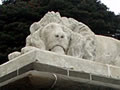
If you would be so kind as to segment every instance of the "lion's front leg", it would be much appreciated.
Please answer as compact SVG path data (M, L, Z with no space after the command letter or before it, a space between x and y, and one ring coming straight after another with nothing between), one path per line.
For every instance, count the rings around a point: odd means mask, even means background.
M11 60L21 55L21 52L16 51L14 52L13 52L8 55L8 59Z
M29 52L33 50L39 50L41 49L31 46L27 46L21 49L21 54L23 54Z
M88 59L94 61L95 59L96 47L95 42L93 38L90 38L85 41L86 42L84 46L84 54L83 58L86 59Z
M64 48L62 48L61 46L57 46L51 49L48 50L59 54L65 55L65 51Z

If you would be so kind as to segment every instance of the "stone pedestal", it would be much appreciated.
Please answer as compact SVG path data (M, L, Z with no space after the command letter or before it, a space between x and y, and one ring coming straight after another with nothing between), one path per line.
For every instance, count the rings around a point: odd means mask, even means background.
M47 51L35 50L22 55L2 65L0 65L0 90L49 90L47 89L56 90L82 90L80 89L87 90L120 90L120 67L109 65L91 61L64 55L59 55L55 53Z

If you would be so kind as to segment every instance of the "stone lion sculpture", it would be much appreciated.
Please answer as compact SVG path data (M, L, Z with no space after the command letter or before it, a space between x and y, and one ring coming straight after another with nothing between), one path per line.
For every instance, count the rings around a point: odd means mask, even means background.
M41 20L32 24L30 28L30 33L31 33L26 39L26 46L21 49L21 52L14 52L8 55L9 60L10 60L32 50L37 50L42 49L40 50L45 50L53 52L60 54L73 56L79 58L95 61L108 64L117 65L119 66L120 58L120 41L117 40L112 38L103 36L95 35L88 26L71 18L61 17L59 13L52 12L48 12Z

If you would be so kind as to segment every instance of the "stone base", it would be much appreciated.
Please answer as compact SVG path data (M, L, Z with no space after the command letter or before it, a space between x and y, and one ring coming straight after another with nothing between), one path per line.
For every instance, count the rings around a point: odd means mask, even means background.
M37 51L32 51L23 55L20 56L2 65L0 65L0 90L18 90L20 89L25 90L29 89L30 90L44 90L52 88L52 90L56 88L67 90L78 90L82 89L87 90L118 90L116 89L120 90L120 67L109 65L99 63L88 60L85 60L69 56L63 55L58 55L58 54L47 51L35 50Z

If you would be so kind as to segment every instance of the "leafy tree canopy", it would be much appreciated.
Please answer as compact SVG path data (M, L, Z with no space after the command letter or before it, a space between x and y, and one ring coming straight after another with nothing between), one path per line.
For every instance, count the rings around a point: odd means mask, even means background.
M49 11L58 11L63 16L75 18L75 19L84 23L90 27L96 34L106 35L108 36L112 36L118 39L120 39L120 15L115 15L113 12L109 11L108 10L107 6L106 6L98 0L4 0L3 3L3 5L0 5L0 63L7 61L7 55L12 52L17 50L19 51L25 44L25 39L26 37L29 33L29 28L32 23L36 21L39 21L44 15L46 13Z

